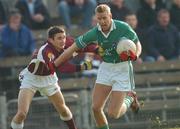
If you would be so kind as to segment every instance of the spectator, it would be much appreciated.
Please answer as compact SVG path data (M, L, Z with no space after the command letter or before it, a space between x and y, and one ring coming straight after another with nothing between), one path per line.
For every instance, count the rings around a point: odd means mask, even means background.
M125 22L127 22L132 28L136 33L138 35L139 39L142 44L143 50L145 50L146 46L145 45L145 37L144 33L142 29L138 27L138 21L137 17L135 13L129 12L125 17ZM137 59L137 63L142 63L142 59L145 55L146 52L144 51L143 52L141 57Z
M0 32L3 26L6 22L6 12L2 1L0 1Z
M29 28L34 29L45 29L49 27L51 23L50 21L50 17L49 13L47 9L43 3L42 0L19 0L16 4L16 6L20 11L23 17L22 18L23 23L29 27Z
M133 12L137 12L137 11L140 7L140 0L125 0L124 2L125 6Z
M11 56L16 56L29 55L33 52L35 45L34 40L30 31L25 25L21 24L21 16L20 12L16 9L13 9L12 11L11 9L8 20L8 24L4 26L4 27L2 30L2 35L1 33L2 41L2 54L4 54L0 56L4 57Z
M150 26L154 24L156 21L156 16L157 12L161 7L160 5L160 7L156 5L156 0L143 0L145 1L141 2L142 4L140 9L138 10L137 15L139 23L139 27L145 29L146 29Z
M180 39L179 37L177 28L174 25L170 24L170 15L168 10L164 9L163 9L159 11L157 15L157 19L158 23L153 25L150 29L149 28L147 39L148 37L148 54L151 56L152 60L163 61L172 59L176 59L180 57Z
M172 23L178 28L178 29L180 33L180 0L173 0L173 4L170 10L171 18Z
M124 19L127 13L129 13L130 10L126 7L124 5L124 0L111 0L109 5L111 9L113 19L119 20L123 20L124 22Z
M158 8L166 8L167 5L168 7L169 1L169 0L155 0L156 6L158 6ZM146 4L145 0L140 0L141 5ZM170 1L170 2L171 2L172 1Z
M97 3L96 4L96 0L60 0L59 3L58 8L59 6L59 12L61 16L61 18L62 18L65 25L68 29L72 29L71 18L71 16L75 16L75 15L77 16L81 14L83 14L83 18L80 25L82 26L80 27L87 28L91 27L91 21L94 11L95 8Z
M92 28L93 27L97 25L97 19L95 15L93 15L91 23Z
M158 7L159 8L167 8L167 7L169 3L168 1L170 0L156 0L156 4Z

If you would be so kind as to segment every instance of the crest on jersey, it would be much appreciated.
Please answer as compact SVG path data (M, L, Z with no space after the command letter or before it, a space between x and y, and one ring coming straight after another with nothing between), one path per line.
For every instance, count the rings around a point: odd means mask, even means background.
M53 53L49 52L48 55L48 59L49 57L50 61L54 60L55 57Z

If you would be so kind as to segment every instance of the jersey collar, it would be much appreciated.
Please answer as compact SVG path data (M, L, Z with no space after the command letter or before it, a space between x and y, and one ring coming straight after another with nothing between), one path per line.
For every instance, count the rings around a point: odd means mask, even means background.
M47 41L48 45L51 49L57 53L61 53L65 50L63 49L59 50L59 51L55 48L51 42Z
M111 31L112 31L117 28L116 27L116 26L113 20L111 20L112 22L110 30L106 35L102 30L101 26L98 24L97 25L99 31L101 31L101 33L102 33L104 37L108 38L109 35Z

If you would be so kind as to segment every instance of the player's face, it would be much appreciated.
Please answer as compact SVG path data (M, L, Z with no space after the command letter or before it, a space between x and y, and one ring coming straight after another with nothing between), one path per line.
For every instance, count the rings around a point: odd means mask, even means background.
M51 39L51 41L52 43L57 50L61 50L64 49L65 44L66 40L66 34L64 33L58 33L56 34L55 35L53 39Z
M111 26L112 20L111 22L112 18L112 14L107 12L102 12L104 13L96 13L97 21L101 27L102 31L105 32L109 31Z

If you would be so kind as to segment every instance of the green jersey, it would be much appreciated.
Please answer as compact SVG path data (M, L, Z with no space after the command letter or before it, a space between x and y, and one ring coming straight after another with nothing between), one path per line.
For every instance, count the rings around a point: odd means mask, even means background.
M119 56L116 51L116 45L122 38L126 38L131 40L135 43L137 43L138 39L137 35L136 34L128 24L124 22L116 20L112 20L112 24L109 33L105 34L102 31L100 26L98 25L90 30L86 33L85 34L78 37L75 42L78 48L83 48L87 46L87 45L92 43L96 43L101 47L102 47L104 51L104 55L102 57L103 61L109 63L117 63L121 62Z

